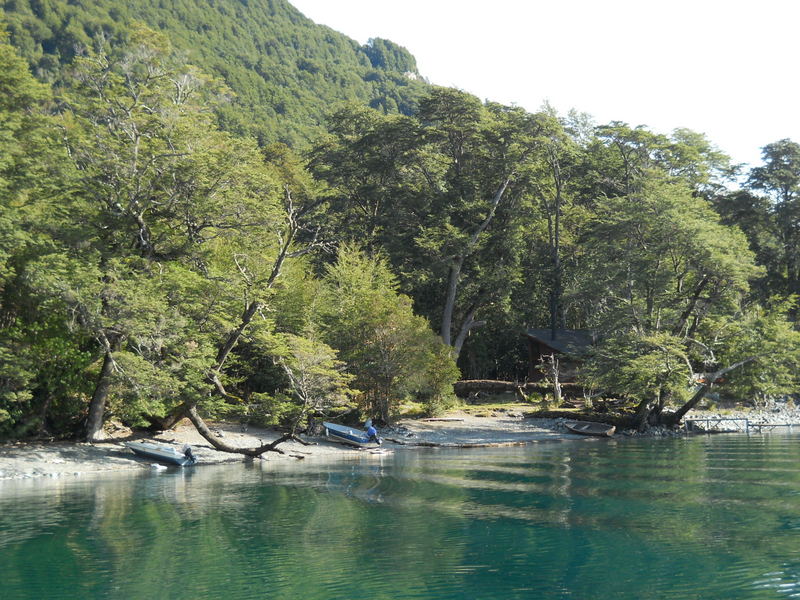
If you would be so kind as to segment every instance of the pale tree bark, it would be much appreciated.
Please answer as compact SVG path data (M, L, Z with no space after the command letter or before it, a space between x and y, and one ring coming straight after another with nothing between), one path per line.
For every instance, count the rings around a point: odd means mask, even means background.
M253 448L240 448L229 445L213 434L197 411L198 400L194 399L184 403L171 412L161 425L168 430L184 417L188 417L201 435L218 450L250 456L258 456L268 451L282 452L276 447L281 443L290 439L300 441L292 431L272 443ZM271 289L280 275L287 259L305 254L318 246L316 238L304 248L290 253L291 247L301 227L299 219L305 211L294 208L289 186L285 191L287 222L286 230L279 235L279 250L269 276L263 283L258 284L259 289L266 290ZM260 300L250 300L245 306L238 326L228 333L218 350L214 364L209 370L207 377L209 382L213 385L214 392L226 398L230 397L220 378L222 370L231 352L251 323L253 319L264 307L264 302Z
M453 313L457 291L464 260L464 256L459 256L454 258L449 270L448 281L444 308L442 318L440 333L443 341L446 345L451 346L451 336Z
M110 380L113 367L113 359L110 352L106 350L98 380L90 404L86 424L86 433L85 438L87 442L100 441L107 398L111 382Z
M199 434L211 444L216 449L223 452L236 453L252 457L257 457L267 452L276 452L282 454L286 453L277 446L289 440L293 440L299 442L305 446L310 444L297 437L294 431L288 432L272 442L255 447L248 448L233 446L225 442L211 431L203 420L199 415L195 406L190 406L186 411L186 415L196 428ZM300 458L304 456L291 455Z
M101 437L107 400L111 385L111 378L114 367L113 353L121 346L121 339L117 336L107 336L103 335L102 339L105 350L101 368L90 404L85 427L85 441L90 442L100 441Z
M562 390L560 382L559 362L554 353L552 353L543 357L545 363L544 367L546 376L553 388L554 398L554 402L557 407L562 403Z
M511 177L507 177L501 184L495 193L491 201L488 214L472 234L469 240L460 253L451 258L451 262L448 277L445 302L442 315L440 334L444 343L453 348L454 359L458 359L463 343L471 328L475 327L479 322L474 321L475 311L469 312L465 315L457 335L461 344L457 344L452 335L454 310L463 267L465 260L474 250L481 236L488 227L495 215L498 207L511 181Z
M485 325L487 321L476 321L475 318L476 313L480 305L480 301L476 301L467 311L458 334L453 345L455 357L460 356L461 351L468 335L472 329Z
M673 424L677 424L688 412L698 404L713 387L714 383L732 371L761 358L761 356L752 356L710 374L706 377L705 381L689 400L679 409L676 412L669 415L669 419Z
M222 369L231 351L237 344L257 313L264 308L264 302L260 300L252 300L247 303L240 319L239 325L229 333L219 349L214 364L209 373L209 380L220 394L227 396L219 377ZM290 192L288 186L286 190L287 206L287 229L284 235L280 236L280 247L269 276L265 282L257 287L266 290L271 289L281 273L285 261L289 256L299 254L289 252L290 248L299 229L299 225L297 221L297 216L292 204Z

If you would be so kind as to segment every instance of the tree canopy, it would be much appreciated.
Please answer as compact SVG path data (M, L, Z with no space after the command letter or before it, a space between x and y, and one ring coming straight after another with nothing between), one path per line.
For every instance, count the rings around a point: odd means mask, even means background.
M216 448L232 449L205 425L204 418L226 415L281 426L291 437L322 415L349 414L391 421L408 402L433 415L454 403L452 383L460 377L523 380L529 372L522 334L527 328L592 330L597 343L576 374L587 393L619 396L645 423L660 416L666 404L682 403L677 418L713 389L755 401L797 392L798 341L800 146L788 139L764 146L763 161L738 188L730 160L701 134L683 129L665 135L618 121L597 126L585 114L561 116L548 105L535 112L478 99L460 90L430 86L419 78L413 57L402 47L377 37L363 47L309 21L283 1L143 3L135 11L110 0L86 6L57 0L6 3L7 35L0 46L0 437L52 433L97 439L111 416L135 426L166 427L187 415ZM275 445L243 450L255 456Z
M6 25L12 41L38 78L48 82L62 83L69 79L69 68L84 47L93 48L99 39L117 45L127 43L140 23L167 36L184 61L223 81L230 90L229 101L214 107L223 129L256 138L263 144L279 141L291 145L303 144L319 134L328 107L353 100L387 112L411 114L426 85L417 71L414 58L407 50L388 40L377 38L363 45L327 27L313 23L285 0L218 0L183 0L179 2L102 0L85 3L56 0L42 2L19 0L4 3Z

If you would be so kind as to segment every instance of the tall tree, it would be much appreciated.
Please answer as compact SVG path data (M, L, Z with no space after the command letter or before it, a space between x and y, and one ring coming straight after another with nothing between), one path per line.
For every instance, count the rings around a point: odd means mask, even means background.
M519 125L529 125L530 121L524 113L496 105L482 106L476 98L455 90L437 89L421 101L419 115L428 149L439 164L439 171L424 190L423 213L433 217L415 240L424 253L434 253L430 258L447 269L441 276L443 289L440 293L440 334L445 344L453 347L454 356L458 358L467 336L472 329L482 324L477 318L478 311L496 295L496 282L489 282L491 271L496 275L503 271L502 238L505 233L496 225L513 216L512 197L509 188L518 176L521 165L532 156L532 139L523 137L529 133ZM475 278L476 270L483 270L483 278ZM496 252L490 260L490 251Z
M773 294L785 293L786 287L783 272L783 245L781 241L780 228L776 227L775 216L771 200L765 196L747 189L737 189L718 194L713 199L714 208L720 215L723 224L739 227L747 237L751 248L755 254L757 264L764 266L765 270L762 276L751 283L752 291L757 294L762 302L767 302Z
M744 237L737 229L723 226L707 202L692 195L687 187L651 179L634 198L624 197L605 200L587 234L588 258L583 276L584 298L595 316L593 324L604 340L587 371L595 385L627 392L637 399L642 424L652 410L660 412L669 396L690 388L699 365L712 365L714 353L703 352L717 345L719 323L731 320L738 313L748 291L748 280L759 273Z
M42 284L60 292L77 316L79 324L97 340L102 360L87 419L87 439L97 438L115 380L126 380L128 389L148 391L166 403L178 389L192 410L207 393L200 390L199 380L211 380L221 389L220 371L244 328L263 305L262 298L279 273L294 234L279 240L263 234L276 226L281 230L280 190L254 144L216 131L209 107L218 89L215 83L191 68L172 63L169 46L162 37L142 28L129 46L110 52L103 48L77 61L77 85L67 92L63 127L70 154L80 173L71 205L73 223L86 222L91 226L74 238L62 239L75 253L54 266ZM225 333L226 324L234 322L244 288L245 309L238 325ZM143 379L162 383L159 390L140 383ZM223 333L226 340L213 350ZM200 329L187 325L200 322ZM146 371L148 364L158 371Z
M540 171L532 179L531 186L541 205L542 212L547 220L548 249L551 261L549 292L549 305L551 337L556 339L558 329L563 327L563 318L561 314L561 302L563 282L563 273L561 249L562 239L562 219L566 203L570 201L568 187L570 180L570 172L579 160L580 148L568 134L552 109L546 106L544 111L537 116L541 123L539 135L538 150L542 157L538 164Z
M50 90L34 80L25 63L8 43L0 22L0 436L41 432L52 414L59 412L60 426L69 427L74 419L74 402L85 390L80 375L87 362L81 339L74 338L67 329L63 306L57 297L39 294L34 285L41 257L56 251L50 235L60 229L63 207L59 193L59 183L69 170L66 158L59 150L59 138L51 118L45 114L51 101Z
M597 141L593 144L591 160L596 163L597 175L606 195L631 195L636 193L652 173L657 173L661 176L688 186L697 194L708 198L723 189L723 184L733 176L735 169L731 164L730 158L711 144L704 135L687 129L677 129L669 136L652 132L642 125L633 128L624 122L615 121L597 128Z
M418 309L437 325L441 336L457 358L470 332L482 324L478 313L493 303L507 299L511 284L519 275L519 246L523 220L520 206L527 201L528 165L538 159L534 152L542 122L521 109L481 103L477 98L457 90L436 88L422 100L415 119L383 118L352 110L334 117L331 143L314 153L311 164L315 172L334 185L333 197L346 198L347 202L331 203L346 211L343 224L364 223L361 230L370 243L383 245L401 278L402 289L414 296ZM356 238L352 228L342 232Z
M772 228L779 241L780 254L778 264L769 264L770 269L781 283L781 288L772 293L795 294L800 293L800 145L788 139L784 139L765 146L762 150L763 165L752 169L747 183L751 189L765 192L770 201Z
M411 189L415 188L421 175L414 172L414 158L420 143L417 123L411 118L399 116L385 116L370 108L352 104L335 111L328 119L329 135L316 144L310 153L309 167L316 177L330 186L327 197L330 207L327 226L334 236L359 242L371 248L380 246L395 230L404 227L398 209Z
M353 385L361 391L361 403L366 412L390 423L400 401L407 397L414 397L424 403L430 412L434 412L452 401L452 384L457 378L457 371L447 349L433 333L425 319L414 314L408 297L398 293L396 281L384 259L368 257L355 246L343 245L339 250L337 262L326 269L326 291L318 308L324 337L331 346L337 348L355 376Z

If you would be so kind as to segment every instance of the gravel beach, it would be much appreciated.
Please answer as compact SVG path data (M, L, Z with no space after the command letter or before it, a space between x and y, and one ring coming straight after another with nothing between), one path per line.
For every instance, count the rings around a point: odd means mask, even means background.
M175 429L147 437L121 427L109 432L106 440L98 443L52 442L22 442L0 445L0 481L44 477L78 476L91 473L158 468L150 461L137 457L123 444L127 441L142 440L175 445L181 448L185 443L191 445L200 465L251 460L238 455L216 451L196 431L188 421L183 421ZM566 431L561 420L524 418L521 414L500 412L485 416L477 416L458 411L439 419L401 420L392 427L381 430L379 434L385 441L379 452L384 453L416 446L472 447L484 445L521 444L580 437ZM296 461L302 458L348 459L369 456L370 452L333 442L322 436L305 438L314 444L306 446L295 442L288 442L279 446L286 454L272 452L262 455L264 461ZM800 423L800 411L789 405L771 409L753 410L691 411L686 419L747 418L751 424ZM238 424L216 423L211 427L230 444L248 448L276 439L280 434L269 429L245 428ZM677 435L663 430L652 435ZM623 436L631 436L633 432L618 432Z
M146 437L121 427L108 433L106 440L96 443L54 442L22 442L0 445L0 480L71 476L101 472L158 468L150 461L137 457L123 443L127 441L142 440L174 445L179 448L186 444L191 445L199 465L252 460L238 455L216 451L202 438L188 421L183 421L174 429ZM524 419L520 416L477 417L460 414L447 421L404 420L379 432L386 441L379 451L385 453L397 448L419 445L449 445L503 443L522 443L567 436L554 430L554 422L550 420ZM303 437L314 444L306 446L290 440L279 447L287 454L271 452L263 454L264 461L297 461L300 457L311 459L320 457L345 459L369 455L369 450L362 450L331 441L323 436ZM280 434L275 431L225 423L214 423L211 429L222 435L227 443L243 447L252 447L276 439Z

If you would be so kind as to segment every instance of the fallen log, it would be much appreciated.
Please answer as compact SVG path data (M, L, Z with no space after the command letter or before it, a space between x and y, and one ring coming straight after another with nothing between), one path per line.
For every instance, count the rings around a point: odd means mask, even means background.
M524 399L524 394L552 394L553 390L552 385L545 382L517 382L498 380L463 380L454 383L454 393L461 398L480 393L492 394L505 393L512 393ZM562 383L562 396L567 397L578 397L583 395L583 387L574 383Z
M476 442L454 443L442 443L423 441L408 442L408 441L391 438L383 438L387 441L401 445L411 447L429 447L452 448L476 448L493 447L516 446L526 445L537 441L539 439L521 440L502 442Z
M634 415L604 413L584 412L579 412L564 410L541 410L525 413L524 418L564 419L574 421L598 422L616 426L618 430L636 428L636 420Z
M215 450L226 452L239 454L254 458L258 457L267 452L274 452L285 455L288 454L278 447L282 443L289 440L293 440L305 445L312 444L301 439L293 432L286 433L274 441L267 443L262 443L258 447L248 448L233 446L223 441L219 436L214 434L200 416L197 411L196 406L190 405L187 409L187 416L193 424L200 435L213 446ZM296 458L305 458L301 455L289 454L287 455Z

